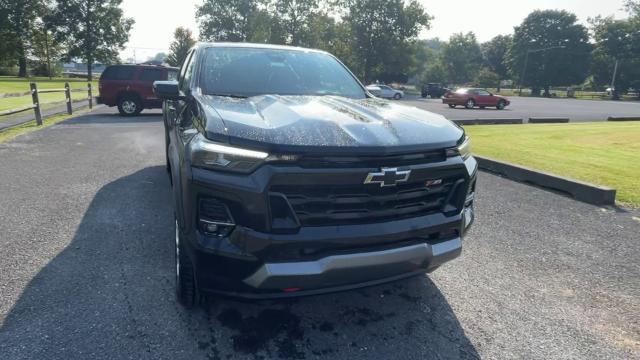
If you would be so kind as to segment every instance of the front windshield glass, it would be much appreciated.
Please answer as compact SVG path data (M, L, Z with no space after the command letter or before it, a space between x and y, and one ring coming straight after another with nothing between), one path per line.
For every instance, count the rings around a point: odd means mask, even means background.
M287 95L334 95L360 99L366 97L365 92L350 73L337 61L331 56L324 53L309 51L274 49L229 47L213 47L205 50L204 61L201 70L200 83L203 93L210 95L233 96L245 97L268 94Z

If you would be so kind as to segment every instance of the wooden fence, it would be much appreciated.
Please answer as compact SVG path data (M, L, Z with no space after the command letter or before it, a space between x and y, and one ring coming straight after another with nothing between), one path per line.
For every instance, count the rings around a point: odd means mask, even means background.
M93 106L93 99L91 83L88 83L86 88L81 88L71 89L68 82L64 84L64 88L52 89L38 89L37 83L30 83L30 92L3 95L5 97L10 97L31 96L32 100L32 104L30 105L8 110L0 111L0 117L16 114L33 110L37 125L42 125L42 107L39 98L39 94L48 93L65 93L66 109L68 115L73 114L73 110L71 92L87 92L87 98L90 110ZM33 120L34 119L30 119L13 126L17 126Z

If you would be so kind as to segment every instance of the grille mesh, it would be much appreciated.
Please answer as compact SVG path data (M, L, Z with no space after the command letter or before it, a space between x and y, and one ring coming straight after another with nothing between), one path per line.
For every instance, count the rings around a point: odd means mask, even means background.
M441 185L427 188L424 181L404 184L393 187L365 186L361 184L355 185L320 185L273 186L270 191L281 193L285 195L303 226L349 225L392 220L426 215L442 211L453 188L456 179L444 179Z

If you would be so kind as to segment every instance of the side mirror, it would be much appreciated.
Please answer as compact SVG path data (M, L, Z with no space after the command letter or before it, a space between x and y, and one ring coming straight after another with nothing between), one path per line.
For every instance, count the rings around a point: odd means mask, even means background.
M179 83L176 81L155 81L153 84L153 91L156 96L160 99L165 100L179 100L183 98L180 93L179 88Z

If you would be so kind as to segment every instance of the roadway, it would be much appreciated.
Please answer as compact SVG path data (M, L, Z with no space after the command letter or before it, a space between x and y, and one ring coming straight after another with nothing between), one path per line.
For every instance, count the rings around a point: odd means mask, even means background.
M404 103L418 107L422 109L441 114L451 120L498 118L522 118L526 120L530 117L568 117L572 122L579 121L605 121L609 116L622 117L633 116L640 117L640 102L597 100L583 100L560 98L549 99L545 98L521 97L508 97L512 104L504 110L499 110L492 108L468 110L461 106L451 109L439 99L423 99L417 96L407 95L406 99L400 100Z
M129 119L113 115L113 110L103 109L0 144L0 357L4 359L255 359L278 358L311 359L472 359L480 358L567 359L640 359L640 213L625 210L592 206L540 189L484 173L479 176L476 225L465 240L463 256L428 276L362 290L292 300L251 303L217 298L203 309L188 312L174 301L174 258L171 196L164 163L162 122L158 113Z

